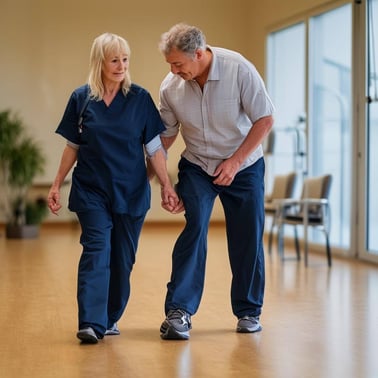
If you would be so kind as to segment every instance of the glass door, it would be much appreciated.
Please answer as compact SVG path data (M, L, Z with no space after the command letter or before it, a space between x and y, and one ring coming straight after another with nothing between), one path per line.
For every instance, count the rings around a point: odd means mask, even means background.
M378 49L377 45L378 41L378 0L366 0L366 8L363 13L365 16L366 53L363 55L366 56L366 87L365 91L362 122L365 126L362 131L363 137L363 143L359 152L359 156L361 156L361 171L364 177L358 178L364 183L359 195L360 203L363 203L363 213L358 217L362 220L361 224L362 228L359 234L359 250L362 258L378 262L378 170L377 166L378 160L378 74Z
M269 178L292 170L298 173L295 197L299 198L304 177L332 174L332 183L330 195L331 211L331 228L330 239L333 247L350 250L351 234L352 138L351 102L352 92L352 7L350 3L307 18L302 22L271 32L268 38L268 90L276 107L274 131L275 136L274 153L266 158ZM318 232L311 232L308 239L315 243L324 243L324 236ZM336 24L344 27L334 28Z
M267 171L267 192L270 191L275 175L296 171L298 175L297 184L297 194L299 198L302 181L302 176L305 172L306 168L305 137L306 81L306 27L304 22L300 22L272 33L268 36L268 90L276 107L274 130L274 147L270 154L266 154Z
M352 91L351 87L352 83L351 49L352 43L352 8L350 3L309 18L309 77L308 81L309 95L308 128L309 174L315 176L326 174L332 174L332 181L329 198L331 209L331 225L330 238L332 246L349 250L351 233L350 231L351 189L352 124L351 119L352 115L351 106ZM318 232L314 232L309 238L315 242L321 242L325 238ZM344 26L336 29L335 25L342 25Z

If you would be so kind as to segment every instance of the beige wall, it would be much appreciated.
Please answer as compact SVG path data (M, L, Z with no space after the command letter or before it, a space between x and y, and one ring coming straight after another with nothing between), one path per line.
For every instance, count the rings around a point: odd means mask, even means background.
M97 0L0 0L0 44L1 48L0 73L0 109L11 108L23 118L30 131L44 147L48 162L44 176L39 178L39 182L51 182L56 172L64 142L54 132L72 90L86 81L89 51L94 37L106 31L117 33L129 40L132 52L130 69L133 81L148 89L157 103L159 84L169 69L157 49L158 37L173 24L182 21L197 25L206 33L209 44L221 46L239 51L255 63L264 76L266 35L273 25L311 8L329 2L318 0L293 0L289 1L269 0L262 2L243 0L192 0L184 3L171 0L129 1L114 0L109 2ZM159 207L159 191L153 188L154 203L149 219L174 219L165 213ZM170 151L169 170L174 176L178 157L182 144ZM214 217L222 217L217 205ZM66 220L65 215L59 220Z

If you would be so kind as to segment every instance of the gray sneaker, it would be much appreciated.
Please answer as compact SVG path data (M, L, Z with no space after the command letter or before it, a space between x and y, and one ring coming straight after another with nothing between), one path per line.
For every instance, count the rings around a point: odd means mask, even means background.
M120 332L118 328L117 323L114 323L111 327L107 329L104 335L106 336L115 335L120 335Z
M262 327L260 323L259 318L258 316L244 316L238 320L237 327L236 331L239 333L252 333L257 332L262 330Z
M77 333L77 338L78 338L83 342L81 343L89 344L93 344L98 343L98 338L95 332L91 327L87 327L87 328L80 329Z
M161 335L160 335L162 339L181 340L185 340L189 339L189 330L192 328L191 323L191 316L186 311L179 309L174 309L169 311L166 318L162 324L160 328Z

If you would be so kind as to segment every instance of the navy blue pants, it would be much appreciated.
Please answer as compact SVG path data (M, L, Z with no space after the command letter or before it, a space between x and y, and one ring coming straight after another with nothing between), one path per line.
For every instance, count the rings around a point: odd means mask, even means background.
M119 320L125 310L130 294L130 276L134 263L140 234L145 216L135 217L125 214L110 214L105 208L77 213L82 229L80 241L83 247L78 269L78 284L77 293L79 325L79 329L90 326L94 329L97 335L101 338L109 327Z
M225 214L229 259L232 273L231 292L231 302L234 315L239 318L247 315L256 316L260 315L263 303L265 279L263 241L264 219L264 184L265 164L263 158L259 159L255 164L239 172L230 186L221 186L213 184L214 177L208 175L198 166L182 158L179 163L179 173L178 192L183 201L185 208L186 225L176 241L172 256L172 272L166 296L165 307L166 314L170 309L180 308L193 315L198 309L203 292L207 251L207 238L209 222L215 199L219 195Z

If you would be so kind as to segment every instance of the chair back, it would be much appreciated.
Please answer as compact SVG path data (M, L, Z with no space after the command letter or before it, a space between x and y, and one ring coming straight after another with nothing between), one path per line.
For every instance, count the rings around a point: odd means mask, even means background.
M279 175L275 176L271 193L265 197L265 210L267 213L271 213L275 212L276 208L276 204L273 203L274 200L281 199L292 198L294 191L295 184L297 175L295 172L291 172L287 174Z
M301 199L328 199L332 180L332 176L329 174L320 176L312 177L305 179L303 185ZM311 205L308 209L310 217L314 219L318 218L320 219L322 218L321 207L320 205ZM301 212L303 210L301 207Z
M288 198L292 197L295 185L296 177L296 172L292 172L287 174L281 175L277 175L274 180L273 187L272 191L269 197L270 197L271 200Z
M332 177L330 174L320 176L316 177L311 177L304 180L301 198L305 199L303 198L328 199L331 185Z

